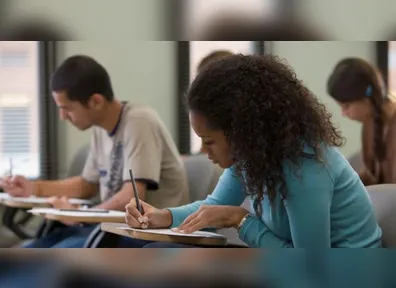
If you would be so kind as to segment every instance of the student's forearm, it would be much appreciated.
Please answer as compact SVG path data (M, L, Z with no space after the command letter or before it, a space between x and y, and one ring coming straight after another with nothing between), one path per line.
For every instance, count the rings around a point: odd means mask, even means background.
M35 181L34 184L33 194L37 196L44 197L58 196L56 197L66 196L72 198L89 198L94 196L98 189L97 185L89 183L79 176L63 180L45 181Z
M112 210L125 211L125 206L129 203L131 198L129 194L124 192L125 191L121 191L117 193L114 196L98 205L93 208L101 209Z
M109 199L96 206L95 208L99 209L114 210L125 211L125 207L131 200L134 196L132 185L133 184L127 183L125 183L122 189ZM144 184L140 183L137 182L136 184L139 192L139 196L140 200L145 201L146 186Z

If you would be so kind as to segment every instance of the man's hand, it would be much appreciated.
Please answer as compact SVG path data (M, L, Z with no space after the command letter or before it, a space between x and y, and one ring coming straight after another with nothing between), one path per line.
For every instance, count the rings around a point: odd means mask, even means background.
M67 197L63 196L64 197L52 197L50 198L50 202L53 207L53 208L60 209L77 209L80 207L76 205L73 205L69 202ZM78 224L77 222L67 221L61 221L63 224L71 226L74 225Z
M17 175L16 176L12 176L4 177L4 178L0 180L0 187L7 193L11 196L16 197L28 197L34 194L35 186L34 182L30 181L23 176Z

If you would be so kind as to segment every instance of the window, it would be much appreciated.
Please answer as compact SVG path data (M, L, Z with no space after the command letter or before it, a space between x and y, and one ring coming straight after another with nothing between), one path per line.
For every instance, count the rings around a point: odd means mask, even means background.
M388 83L389 91L391 95L396 96L396 41L389 41L388 48Z
M29 51L1 51L0 58L0 66L3 68L21 67L25 67L28 65L27 63L29 59Z
M201 146L201 140L190 127L188 116L185 110L185 105L183 99L184 92L196 75L197 66L198 66L203 57L216 50L227 50L234 53L241 53L245 54L256 53L263 53L264 42L248 41L190 41L188 42L179 42L178 56L179 58L179 72L180 90L179 94L181 99L179 102L179 148L181 153L186 154L194 154L199 153Z
M25 106L26 107L18 107L0 108L0 114L2 118L0 123L8 123L2 127L1 144L3 154L12 156L13 155L28 155L31 149L30 148L32 140L29 131L29 108Z
M182 0L178 2L181 7L178 7L179 13L178 17L181 21L181 26L183 27L182 36L183 39L198 39L194 36L200 35L209 23L217 20L219 16L237 16L238 18L242 17L244 19L255 19L260 20L273 18L279 10L279 5L278 1L270 0L209 0L194 0L184 1Z
M9 174L12 162L13 174L19 174L31 178L48 178L47 167L52 156L48 147L48 140L55 135L48 128L50 105L47 88L49 63L46 54L48 43L36 41L1 41L0 46L0 175Z

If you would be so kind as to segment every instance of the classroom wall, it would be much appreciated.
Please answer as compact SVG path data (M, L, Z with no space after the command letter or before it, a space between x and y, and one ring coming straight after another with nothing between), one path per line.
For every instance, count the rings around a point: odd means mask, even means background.
M72 41L58 42L58 63L75 54L86 54L93 57L105 66L111 77L116 97L121 100L133 101L151 106L157 111L172 135L176 141L176 86L175 43L166 41ZM79 131L69 123L59 121L59 148L60 156L59 163L60 177L64 177L75 153L82 145L89 143L91 131Z
M166 1L148 0L141 1L137 0L65 0L11 0L4 4L7 9L7 13L2 14L3 20L8 20L11 22L20 21L26 19L40 19L40 21L50 21L57 29L67 32L67 39L80 40L95 40L134 39L150 40L153 39L162 39L167 27L162 23L166 23L167 11L167 6Z
M72 41L60 42L58 46L58 61L62 61L67 57L78 53L90 55L102 63L109 70L117 97L122 100L135 101L152 106L157 111L176 141L177 135L176 85L177 81L175 52L176 46L174 42L158 41ZM344 135L348 135L346 145L340 150L347 158L360 150L360 125L341 116L341 112L337 104L326 94L326 80L334 64L344 57L353 56L361 57L370 61L375 61L375 42L297 42L277 41L272 43L272 52L286 59L294 68L297 74L305 83L328 107L333 114L333 121L339 126ZM67 170L77 149L88 143L91 133L87 131L79 131L68 123L59 122L59 147L60 155L59 168L61 177L65 176Z
M341 148L341 152L347 157L349 157L360 150L361 140L361 133L360 124L343 117L337 104L328 95L326 91L326 85L327 79L337 61L345 57L355 56L360 57L369 61L375 64L375 42L328 41L318 42L299 42L275 41L272 45L272 51L287 60L290 65L294 68L297 75L318 98L327 105L328 109L333 115L333 120L341 129L344 136L348 136L346 144Z
M160 35L164 35L165 21L169 11L156 0L139 1L121 0L116 1L92 0L79 1L75 0L66 1L28 0L12 0L7 7L14 20L35 15L50 17L68 29L72 35L80 39L98 40L102 42L80 41L60 43L59 61L76 53L85 53L95 57L107 67L112 77L117 95L121 99L133 99L151 105L156 109L175 138L176 137L175 72L174 44L170 42L117 41L113 39L158 39ZM343 133L348 136L347 143L341 150L347 158L360 149L360 125L341 117L339 107L326 95L325 86L326 80L333 64L344 56L358 56L371 61L375 60L375 44L370 42L274 42L273 52L285 57L295 69L298 75L319 98L327 104L329 109L334 114L333 120L340 125ZM356 8L355 3L346 4L340 0L323 3L319 1L309 0L296 6L295 12L305 19L308 14L314 27L319 29L324 28L326 35L340 39L361 39L374 34L380 35L391 29L394 18L389 5L392 1L385 5L378 5L378 1L370 0L363 3L359 2L359 15L371 20L362 24L361 18L351 18L349 11ZM71 126L60 123L59 127L60 147L60 176L64 175L75 151L89 140L90 133L81 133ZM334 21L334 11L343 15L342 19ZM92 11L93 6L96 12L87 16L86 11Z

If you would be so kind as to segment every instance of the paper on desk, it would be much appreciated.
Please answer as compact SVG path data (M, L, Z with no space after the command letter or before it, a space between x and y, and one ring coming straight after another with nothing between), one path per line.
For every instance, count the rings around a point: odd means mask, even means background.
M50 199L50 197L38 197L34 196L26 197L13 197L6 193L0 193L0 200L11 200L23 203L29 203L38 204L49 203ZM84 199L81 199L71 198L69 199L68 199L71 204L76 205L85 205L92 204L92 201Z
M128 230L147 233L158 234L174 236L178 236L197 237L220 238L224 238L224 236L222 235L210 232L202 231L198 231L188 234L181 233L175 232L169 229L137 229L129 227L120 227L116 229Z
M93 217L108 218L121 217L125 217L125 212L119 211L111 210L108 212L89 212L89 210L85 211L84 210L76 211L63 211L53 208L34 208L30 210L28 210L29 213L36 214L49 214L62 216L79 217Z

